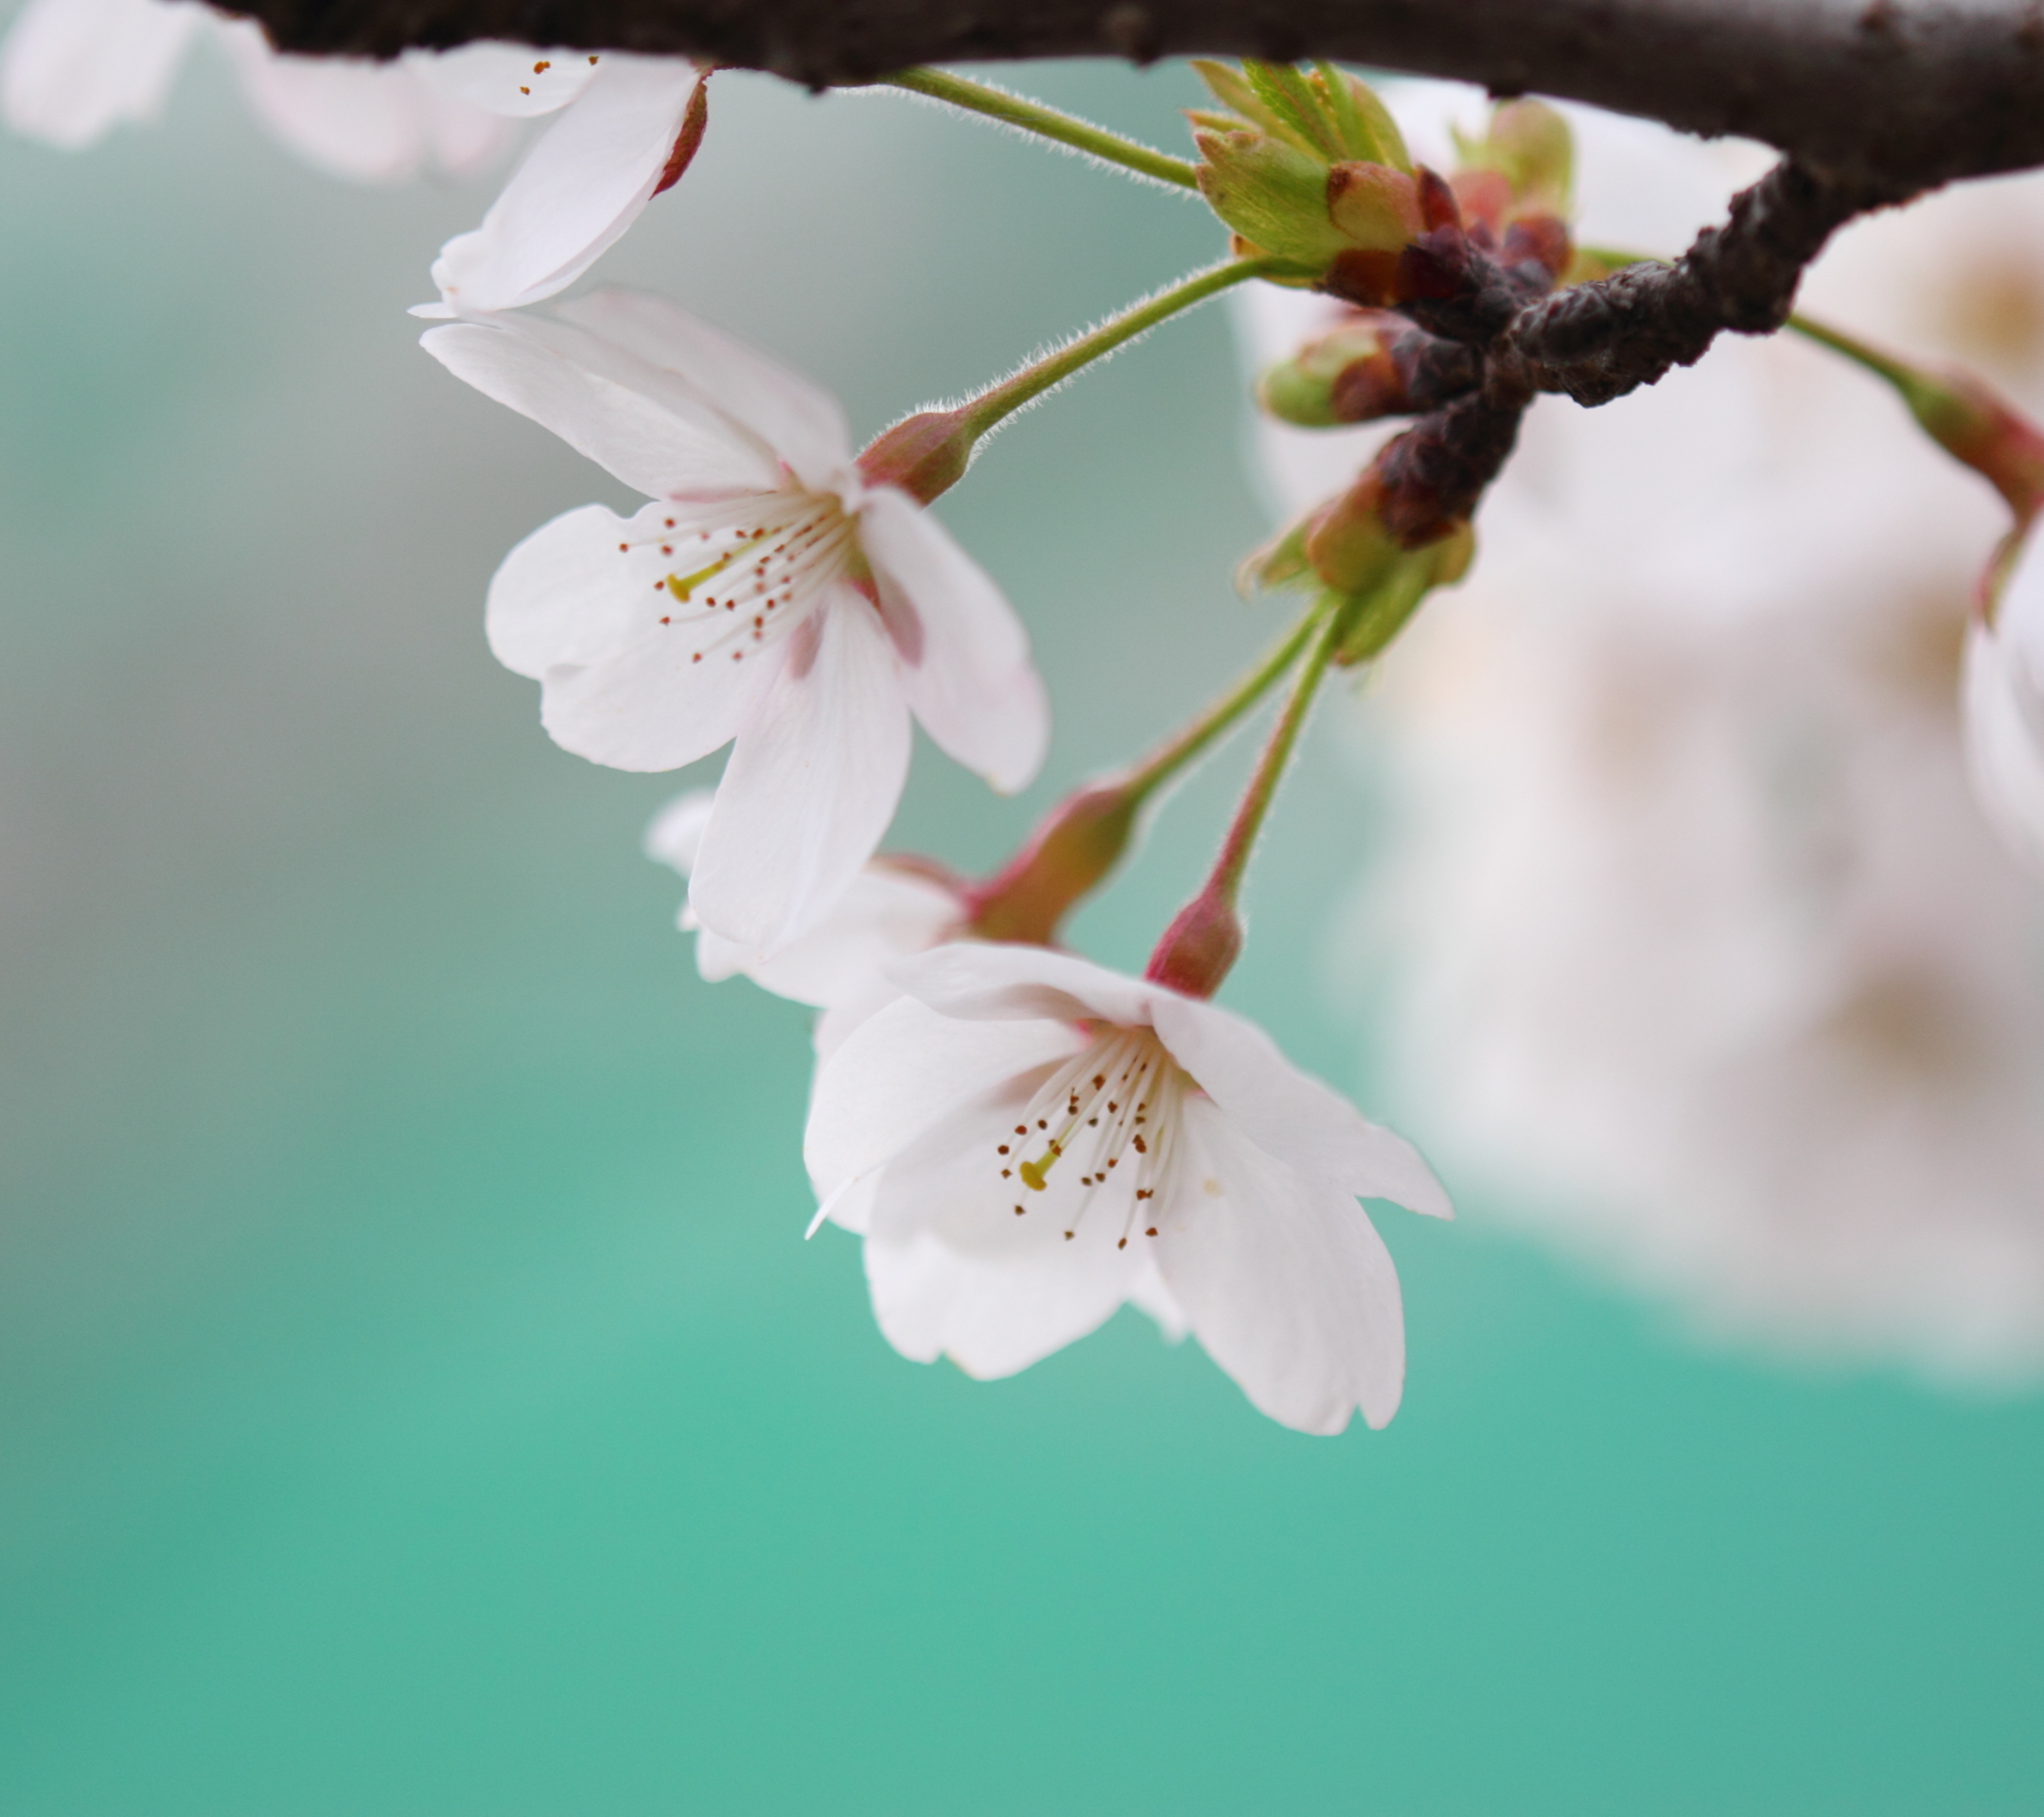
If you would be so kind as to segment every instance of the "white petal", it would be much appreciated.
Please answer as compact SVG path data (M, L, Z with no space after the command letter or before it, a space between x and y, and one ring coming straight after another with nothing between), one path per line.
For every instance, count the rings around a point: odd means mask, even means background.
M1160 1333L1168 1343L1178 1344L1189 1332L1189 1323L1183 1310L1165 1283L1157 1262L1154 1244L1146 1244L1140 1252L1141 1260L1128 1294L1129 1301L1158 1324Z
M771 491L783 478L771 451L667 375L572 326L529 316L457 323L426 331L420 344L464 381L547 428L635 489L656 498L715 498Z
M193 31L204 16L200 7L163 0L32 0L16 17L0 52L0 105L12 130L68 150L82 149L122 122L146 123L158 115Z
M715 796L711 789L690 789L673 799L656 816L642 838L645 856L675 870L685 878L692 870Z
M853 460L849 427L838 403L829 393L744 343L714 327L662 296L611 288L563 303L556 313L652 366L678 376L687 386L772 449L809 490L837 490Z
M890 617L908 628L896 630L909 661L905 679L911 708L938 746L1003 792L1014 792L1034 779L1047 750L1049 732L1048 701L1023 626L992 579L968 556L935 518L890 486L869 493L860 511L861 540Z
M845 1004L876 990L890 997L900 993L881 977L881 967L892 960L923 952L937 944L959 923L964 909L957 894L933 879L888 866L884 860L874 860L856 873L833 908L807 933L791 941L749 969L758 984L779 996L822 1007Z
M1261 1029L1217 1006L1158 991L1150 1016L1162 1042L1245 1137L1272 1157L1354 1195L1390 1199L1415 1212L1442 1217L1454 1215L1447 1195L1415 1148L1390 1131L1369 1122L1335 1091L1295 1068Z
M2028 866L2044 875L2044 691L2010 635L1975 625L1969 631L1965 654L1963 690L1966 759L1975 795L2004 845Z
M819 1066L804 1140L804 1159L819 1197L826 1197L850 1179L872 1172L904 1151L961 1105L1079 1050L1085 1042L1080 1032L1059 1022L964 1022L942 1015L906 997L879 1011Z
M726 768L692 878L691 904L703 925L765 957L812 927L839 897L884 836L906 781L911 734L892 647L875 615L855 592L839 583L817 610L818 645L806 668L792 658L780 664L774 681L740 733Z
M585 506L552 521L512 551L492 579L485 614L491 649L507 667L543 682L542 723L563 748L597 762L638 771L679 767L729 743L770 684L782 649L734 663L714 646L702 662L694 661L722 630L714 617L680 618L643 583L644 563L620 555L618 544L662 509L657 503L627 521L600 506Z
M477 229L448 241L433 268L433 276L448 303L466 313L483 313L519 308L553 295L578 278L629 226L656 191L702 77L686 60L613 55L608 55L579 97L536 144Z
M905 992L948 1015L971 1019L1047 1018L1068 1022L1096 1019L1130 1026L1147 1026L1157 989L1069 954L1025 944L955 942L921 958L899 961L889 967L890 976Z
M869 1215L864 1260L876 1319L886 1338L903 1354L925 1362L946 1354L968 1374L984 1379L1011 1375L1093 1331L1131 1296L1149 1263L1140 1235L1126 1248L1126 1194L1087 1204L1084 1216L1075 1217L1074 1193L1034 1193L1001 1179L996 1151L1044 1075L1039 1069L1020 1075L956 1113L881 1171Z
M534 117L557 111L578 97L597 71L601 58L583 51L558 48L538 49L516 44L482 40L441 52L407 52L403 61L417 67L421 78L442 94L467 106L505 118Z
M1392 1260L1362 1208L1336 1187L1284 1168L1233 1129L1221 1107L1193 1099L1185 1104L1178 1178L1184 1183L1156 1243L1158 1267L1202 1345L1260 1411L1289 1426L1311 1433L1338 1434L1358 1407L1371 1427L1383 1427L1397 1410L1402 1388L1404 1350L1401 1292Z

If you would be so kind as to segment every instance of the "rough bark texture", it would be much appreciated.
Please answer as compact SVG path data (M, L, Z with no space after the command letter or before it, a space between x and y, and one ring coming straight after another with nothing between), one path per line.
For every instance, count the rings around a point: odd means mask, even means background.
M2044 163L2044 0L239 0L285 49L388 56L407 46L444 46L484 36L581 47L685 52L819 85L857 81L912 63L1098 55L1147 60L1182 53L1313 56L1584 100L1706 134L1742 133L1770 142L1815 169L1907 187Z

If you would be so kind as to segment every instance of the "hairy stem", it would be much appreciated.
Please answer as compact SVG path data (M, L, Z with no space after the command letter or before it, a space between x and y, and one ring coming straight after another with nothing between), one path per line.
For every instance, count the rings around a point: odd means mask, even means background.
M960 408L958 414L973 440L981 437L1009 415L1062 383L1088 364L1107 355L1168 319L1233 286L1281 268L1281 261L1267 259L1231 259L1193 274L1135 305L984 391Z
M1196 166L1054 109L994 86L942 70L916 67L884 78L884 84L908 91L1062 144L1094 158L1160 183L1197 192Z

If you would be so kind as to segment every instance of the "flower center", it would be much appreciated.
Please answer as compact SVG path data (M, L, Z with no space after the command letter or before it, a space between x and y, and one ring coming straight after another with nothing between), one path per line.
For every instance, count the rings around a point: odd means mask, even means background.
M1010 1136L996 1147L1001 1180L1019 1190L1013 1215L1027 1215L1032 1197L1070 1181L1073 1190L1057 1196L1069 1217L1064 1235L1072 1240L1088 1208L1103 1187L1126 1195L1120 1248L1136 1229L1154 1239L1166 1213L1158 1202L1174 1162L1180 1105L1192 1082L1149 1029L1108 1026L1044 1082Z
M792 490L710 505L662 507L651 531L619 543L619 554L641 563L655 550L665 572L653 581L660 624L696 632L692 662L725 654L734 662L758 652L797 625L831 584L848 573L856 552L856 524L835 496Z

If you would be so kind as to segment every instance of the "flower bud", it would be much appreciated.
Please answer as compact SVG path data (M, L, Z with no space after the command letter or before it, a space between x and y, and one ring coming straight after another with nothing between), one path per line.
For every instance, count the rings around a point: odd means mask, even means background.
M1436 338L1391 312L1357 311L1333 330L1306 344L1296 355L1265 370L1257 384L1259 405L1277 419L1310 428L1364 422L1434 410L1474 388L1481 381L1482 363L1468 346Z
M1315 279L1345 255L1393 256L1427 225L1414 169L1397 128L1378 98L1358 79L1323 63L1311 71L1251 61L1236 69L1205 61L1194 64L1225 112L1195 111L1189 115L1201 157L1198 179L1203 197L1236 238L1238 253L1270 255L1296 264L1303 279Z
M1395 412L1405 390L1390 350L1387 318L1361 313L1337 329L1306 344L1291 359L1270 366L1259 379L1256 389L1257 402L1268 414L1281 421L1311 428L1370 420Z
M1456 519L1437 525L1417 545L1402 540L1386 518L1384 483L1379 465L1373 464L1348 491L1318 507L1245 561L1237 575L1244 591L1284 589L1317 591L1338 617L1331 662L1346 668L1373 659L1385 648L1431 591L1461 580L1473 558L1474 536L1467 520Z
M1496 106L1484 135L1473 140L1455 134L1459 164L1454 182L1468 209L1471 194L1502 199L1502 207L1477 209L1500 227L1512 216L1537 214L1567 219L1571 211L1573 185L1573 142L1568 123L1557 110L1541 101L1524 97Z

